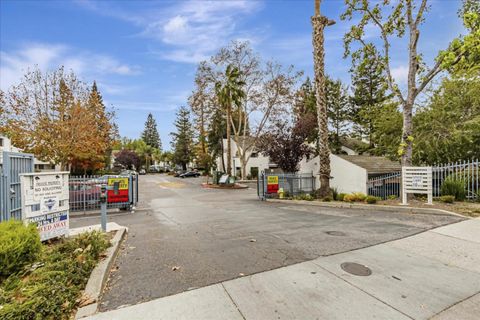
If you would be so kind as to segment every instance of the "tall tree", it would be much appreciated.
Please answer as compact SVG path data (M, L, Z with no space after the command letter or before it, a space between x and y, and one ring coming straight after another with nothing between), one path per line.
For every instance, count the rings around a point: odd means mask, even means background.
M341 137L346 134L349 123L351 110L350 109L349 97L347 92L347 88L342 84L341 80L333 80L327 76L326 83L326 99L328 120L331 128L330 141L330 147L333 153L337 154L341 152Z
M374 123L378 114L381 110L384 104L390 97L386 92L388 88L387 82L385 81L383 64L381 63L375 47L371 46L365 46L359 54L359 59L355 60L351 70L353 94L351 98L353 110L352 111L352 117L355 124L354 128L357 135L361 138L366 138L369 143L369 149L375 148L374 129Z
M461 76L457 78L444 79L440 87L436 90L425 108L418 111L414 118L416 139L414 146L414 163L431 165L438 163L447 163L462 160L480 158L480 78L465 78L462 70Z
M176 132L171 133L172 138L173 160L175 163L181 165L184 170L186 170L188 163L192 160L194 156L193 139L193 132L192 125L190 119L190 113L187 108L182 106L179 110L176 115L176 119L174 124L176 128Z
M38 68L27 72L21 82L10 89L5 99L5 122L2 130L12 139L12 143L24 151L33 153L41 160L60 165L64 169L69 169L73 165L83 170L99 168L105 166L106 156L116 136L115 125L113 121L113 113L106 111L100 99L92 99L92 93L72 72L66 73L62 67L54 71L44 74Z
M389 88L402 105L403 121L402 140L398 152L402 159L402 164L407 166L412 164L412 149L414 141L413 132L413 107L418 96L437 75L445 68L452 68L472 53L478 52L478 23L471 24L470 37L462 37L453 41L447 51L440 53L431 69L427 67L417 49L420 37L420 24L426 21L425 14L427 7L427 0L419 2L408 0L391 1L387 0L381 2L365 0L346 0L347 9L342 15L342 19L350 20L357 14L361 15L357 25L353 25L344 37L345 47L345 56L351 55L353 60L358 60L363 48L376 46L365 39L365 28L372 25L378 29L382 49L378 56L378 60L383 66ZM390 52L392 37L403 37L408 34L408 76L406 94L402 93L391 71L391 56ZM361 48L351 53L351 46L353 42L359 43ZM475 11L479 7L469 6L468 12ZM478 14L466 14L470 17L478 17ZM465 4L475 2L466 0Z
M144 142L149 146L156 149L161 149L161 142L159 134L157 129L157 125L156 122L151 113L149 113L146 120L145 125L144 131L142 133L141 137Z
M219 102L225 111L226 115L226 127L227 149L227 174L231 175L232 170L231 136L232 107L241 108L241 100L246 95L242 87L246 84L240 78L240 72L238 68L231 65L228 65L225 72L225 82L217 82L215 86L218 99Z
M207 62L201 63L199 67L209 80L209 86L225 81L225 68L229 65L239 68L240 78L245 84L244 88L245 95L240 104L233 109L230 124L233 139L236 143L241 170L241 177L246 178L246 167L252 153L261 135L272 122L276 121L278 117L283 116L293 104L293 90L302 73L294 71L293 66L286 68L272 61L263 61L252 49L248 42L234 41L229 45L223 48Z
M326 26L334 24L334 21L327 19L329 18L320 15L320 0L315 0L315 14L311 19L313 30L314 68L316 96L317 113L318 129L319 133L318 138L318 147L320 167L319 169L320 183L319 195L322 197L327 196L330 192L330 161L328 120L327 111L325 91L324 57L324 29Z

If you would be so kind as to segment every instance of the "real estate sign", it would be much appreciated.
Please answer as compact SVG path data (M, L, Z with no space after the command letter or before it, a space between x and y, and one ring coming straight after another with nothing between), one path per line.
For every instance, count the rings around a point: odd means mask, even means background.
M407 205L407 193L418 194L427 194L428 204L432 204L432 167L402 167L402 204Z
M108 178L108 187L107 195L108 203L116 203L129 202L129 177L119 177L117 178Z
M27 223L35 223L39 231L41 240L43 241L68 234L69 226L69 172L46 172L44 173L28 173L20 175L22 207L22 219Z
M278 176L267 176L267 193L277 193L279 189L279 181Z

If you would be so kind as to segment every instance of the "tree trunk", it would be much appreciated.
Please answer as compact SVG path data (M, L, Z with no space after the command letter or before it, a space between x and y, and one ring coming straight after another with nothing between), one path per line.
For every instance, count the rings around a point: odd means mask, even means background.
M241 173L241 179L244 180L246 179L246 168L247 162L245 158L245 152L244 152L240 155Z
M314 70L316 90L316 96L317 116L319 135L318 139L319 155L319 165L320 185L319 196L324 197L330 194L330 160L329 156L330 154L328 142L328 123L326 103L325 90L324 59L324 28L330 22L327 18L320 15L319 2L315 1L315 15L311 19L313 30L314 65Z
M229 104L227 107L227 122L226 126L227 136L227 174L230 175L231 175L232 171L231 162L232 162L231 149L231 136L230 138L231 132L230 122L231 114L231 107Z
M221 143L221 153L222 167L222 171L225 172L226 168L225 164L224 147L223 139L223 135L222 134Z

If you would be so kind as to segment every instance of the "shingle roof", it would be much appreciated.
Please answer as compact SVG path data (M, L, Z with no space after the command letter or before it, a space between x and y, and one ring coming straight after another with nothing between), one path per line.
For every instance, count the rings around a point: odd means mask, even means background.
M339 157L354 164L367 170L367 174L376 174L396 172L401 171L401 164L397 162L392 161L384 157L379 156L357 155L336 155Z

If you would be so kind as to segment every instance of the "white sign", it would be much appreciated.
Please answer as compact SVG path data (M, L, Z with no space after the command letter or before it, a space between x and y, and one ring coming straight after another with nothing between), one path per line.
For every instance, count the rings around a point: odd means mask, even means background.
M63 236L68 234L69 226L69 172L46 172L44 173L28 173L20 175L22 207L22 219L27 223L36 223L42 241L57 237Z
M54 173L47 175L38 175L34 176L33 183L33 192L34 200L38 201L43 198L47 197L56 196L61 196L63 191L63 175Z
M433 191L432 184L432 167L402 167L402 204L407 205L407 193L418 194L427 194L428 200L428 204L433 204L432 199L433 198L432 191Z

